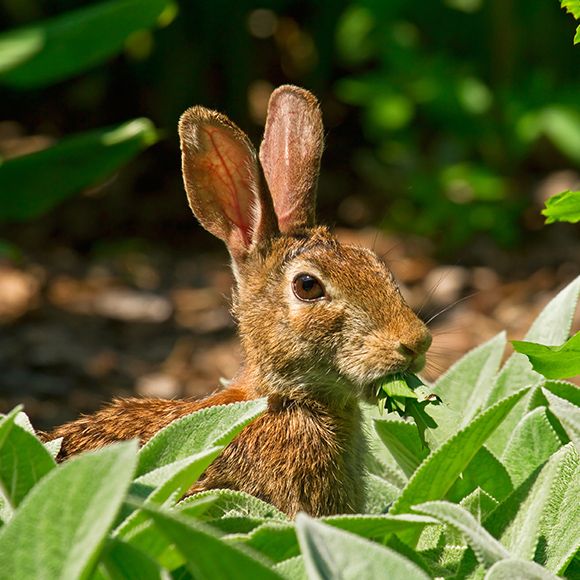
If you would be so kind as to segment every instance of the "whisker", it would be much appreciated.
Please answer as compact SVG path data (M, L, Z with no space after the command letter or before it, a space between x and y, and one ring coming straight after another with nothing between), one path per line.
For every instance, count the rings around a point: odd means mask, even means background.
M442 310L433 316L428 320L427 320L425 324L429 324L436 318L442 314L448 311L460 303L473 297L479 294L481 292L477 291L459 299L454 302L446 307Z

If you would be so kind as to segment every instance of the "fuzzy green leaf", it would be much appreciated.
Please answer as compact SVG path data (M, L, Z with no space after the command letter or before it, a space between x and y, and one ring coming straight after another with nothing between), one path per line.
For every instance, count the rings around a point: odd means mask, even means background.
M370 473L366 475L365 487L366 491L365 496L365 501L363 513L368 514L378 514L385 513L388 507L396 498L400 493L400 489L381 477Z
M247 546L255 551L260 553L274 562L279 562L296 556L300 553L294 525L290 523L285 523L275 521L262 524L247 534L235 536L229 539L236 545L240 543Z
M522 483L555 452L561 447L562 443L549 421L545 407L539 407L524 416L515 429L508 443L501 459L508 471L515 487Z
M466 468L490 435L497 427L519 400L526 395L529 389L522 390L504 399L477 416L468 426L463 428L428 457L414 474L391 509L390 513L397 514L408 512L412 505L423 503L427 501L443 499L457 478Z
M470 494L461 500L460 505L473 515L478 522L483 522L487 517L500 503L493 497L480 488L477 488Z
M451 417L439 426L446 431L448 437L462 427L468 424L471 420L481 409L493 384L494 377L498 370L506 345L506 334L502 332L487 342L466 354L443 375L439 378L433 387L433 392L440 396L443 402L447 405L456 413L455 420Z
M288 580L308 580L303 558L302 556L296 556L278 563L272 568L283 577Z
M132 526L130 530L126 530L123 534L122 540L144 553L156 561L162 566L170 569L174 569L184 563L184 559L175 549L170 542L154 525L152 521L148 520L137 526ZM193 496L186 500L188 505L179 510L183 516L195 519L200 519L205 511L209 508L215 499L211 497L207 496L200 498ZM143 506L143 502L130 501L130 506L139 509Z
M561 346L547 346L525 341L510 341L516 351L525 355L530 361L534 370L549 379L562 379L580 375L580 332L578 332Z
M188 568L195 578L202 580L228 580L234 577L270 580L278 579L281 577L269 567L267 562L262 560L237 546L222 541L210 527L186 518L175 513L163 512L159 510L143 506L148 515L165 536L174 544L186 560Z
M168 576L166 571L145 553L127 543L115 538L108 541L103 560L103 564L108 576L111 580L137 580L141 579L154 580L166 580Z
M374 419L374 426L375 430L385 445L407 477L411 476L419 465L425 458L428 454L428 450L423 444L420 438L417 428L414 424L404 421L400 417L388 416L382 419Z
M532 325L525 338L527 341L550 345L562 344L568 337L580 291L580 277L578 277L549 302ZM508 360L500 372L487 400L486 406L491 405L500 398L524 386L539 385L544 378L533 370L527 357L519 353L514 353ZM519 422L526 412L527 398L520 402L487 442L488 448L497 455L501 456L510 437Z
M484 580L514 580L519 578L527 580L556 580L557 577L541 566L533 562L523 560L511 559L507 559L498 562L490 568L485 576Z
M532 325L525 337L526 341L539 343L550 346L562 344L568 338L569 332L580 292L580 277L578 277L554 297L542 311ZM541 376L533 370L527 358L519 353L514 353L508 360L499 375L496 383L485 405L491 404L510 393L524 386L535 384L541 381Z
M173 8L172 0L111 0L75 10L21 29L9 31L0 35L0 83L20 88L27 88L43 86L68 78L102 62L122 50L128 37L133 33L155 26L164 13L166 22Z
M554 414L566 432L570 440L575 444L576 448L580 451L580 408L566 400L555 395L546 389L542 390L549 403L550 409Z
M459 531L473 550L481 564L488 568L496 562L510 557L508 551L480 525L470 512L455 504L442 501L436 501L413 506L414 510L431 516Z
M250 401L225 405L220 405L203 409L185 417L178 419L156 434L139 452L139 463L137 473L140 476L152 470L203 451L214 446L227 445L248 424L258 416L263 413L266 408L266 399L258 399Z
M109 446L95 452L82 454L53 470L39 482L27 496L9 524L0 529L0 569L6 578L87 578L96 563L105 539L128 489L136 464L137 442L131 441Z
M223 446L217 446L158 468L145 474L134 481L131 490L134 495L138 489L141 496L146 496L145 505L161 505L168 502L173 504L177 502L219 454L223 451ZM141 511L137 510L128 516L115 532L121 538L127 538L134 529L140 527L148 517Z
M303 514L298 514L296 521L296 528L309 579L329 580L334 579L347 580L351 579L388 577L393 578L420 579L425 580L429 578L418 566L395 551L344 531L335 529Z
M560 554L565 553L564 561L569 562L578 547L578 535L569 532L580 529L580 512L577 508L563 514L559 511L562 496L566 493L567 488L571 488L572 498L580 493L578 477L574 482L574 477L578 464L578 454L573 446L568 444L553 455L541 470L537 471L494 511L485 523L486 528L492 535L500 540L513 557L529 560L534 559L537 549L547 553L552 552ZM565 542L558 546L548 541L551 527L550 522L557 521L559 517L564 517L560 524L562 530L567 530L567 536L561 538L561 533L555 534ZM540 545L540 537L544 538Z
M48 473L56 466L55 461L39 440L32 434L15 423L0 448L0 487L2 488L4 497L8 500L13 508L18 506L33 487Z
M214 490L198 493L192 499L200 499L204 497L212 497L214 501L209 509L205 511L203 519L207 521L231 517L251 517L284 521L288 521L288 517L272 505L244 492L227 489L216 489ZM186 508L190 499L186 499L178 505L178 509L182 510Z
M503 501L513 490L512 480L505 467L500 460L496 457L483 445L479 450L463 472L461 477L457 479L449 491L446 496L449 501L457 502L466 497L478 488L480 488L498 501Z
M0 221L25 221L38 217L68 197L108 176L142 150L153 144L157 139L157 133L150 120L141 118L133 120L116 126L97 130L66 138L49 148L0 163Z

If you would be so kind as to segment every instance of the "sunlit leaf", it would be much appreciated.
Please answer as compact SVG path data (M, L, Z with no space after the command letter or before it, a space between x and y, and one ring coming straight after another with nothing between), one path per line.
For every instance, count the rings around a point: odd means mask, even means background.
M550 379L562 379L580 375L580 332L578 332L561 346L546 346L532 342L522 341L511 341L516 351L525 355L530 361L534 370Z
M132 441L116 444L75 458L53 470L39 482L27 496L9 523L0 530L0 569L5 578L78 578L87 577L102 550L104 541L125 496L136 465L137 442Z
M303 514L298 514L296 528L308 576L312 579L329 580L359 580L363 578L377 578L386 577L390 578L425 579L430 578L417 565L395 551L347 532L333 528ZM364 553L364 558L359 556Z
M64 139L52 147L0 163L0 221L23 221L38 217L69 196L87 187L108 176L142 150L154 143L157 139L157 134L151 122L146 119L136 119L111 128L101 129Z
M110 0L75 10L21 29L8 31L0 35L0 83L21 88L38 87L57 82L83 71L104 61L122 50L127 39L132 33L155 26L161 19L164 24L175 10L172 0Z
M580 219L580 191L569 191L569 190L550 197L546 202L546 207L542 210L542 214L546 217L546 224L550 224L556 222L564 222L577 223Z

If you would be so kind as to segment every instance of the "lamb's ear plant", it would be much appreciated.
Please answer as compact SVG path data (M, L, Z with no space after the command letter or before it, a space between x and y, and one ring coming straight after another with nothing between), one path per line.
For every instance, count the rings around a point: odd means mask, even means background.
M577 577L580 570L580 512L577 501L580 496L580 389L559 377L571 375L578 334L567 342L580 288L580 277L551 301L503 367L499 367L507 342L503 333L467 354L435 383L426 387L438 396L439 403L427 406L429 425L416 425L414 416L402 417L396 412L380 414L376 406L365 408L372 452L369 460L367 512L314 519L302 514L293 522L269 503L234 490L215 490L180 499L208 465L248 423L265 411L264 399L206 409L172 423L139 451L136 441L116 444L57 465L52 456L59 443L41 444L19 407L0 419L0 567L2 578L186 578L207 579L244 577L301 579L306 578L443 577L487 579Z

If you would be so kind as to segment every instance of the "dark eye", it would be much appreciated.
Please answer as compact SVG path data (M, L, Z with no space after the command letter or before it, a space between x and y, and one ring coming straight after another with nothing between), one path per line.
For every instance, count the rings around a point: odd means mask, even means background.
M299 274L294 279L292 284L293 292L297 298L303 301L312 301L320 299L325 296L325 291L321 282L315 277L308 274Z

